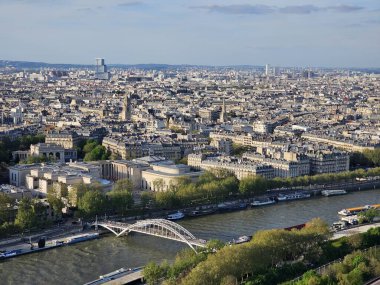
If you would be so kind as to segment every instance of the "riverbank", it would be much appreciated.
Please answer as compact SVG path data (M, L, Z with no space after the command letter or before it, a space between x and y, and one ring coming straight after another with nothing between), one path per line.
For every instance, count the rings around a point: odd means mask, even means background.
M129 279L126 275L131 274L128 272L135 272L130 270L125 272L119 273L119 271L109 273L102 276L98 279L94 281L86 283L85 285L89 285L110 284L108 285L115 284L126 284L132 281L141 280L143 276L141 268L139 268L136 276L132 276L131 275ZM335 233L329 240L335 240L344 237L348 237L356 234L363 233L367 232L369 229L374 228L380 227L380 222L378 223L369 224L353 227L355 228L345 230ZM107 278L112 275L112 279Z
M23 242L11 248L2 246L0 249L0 260L4 260L6 259L13 258L28 254L36 253L47 250L63 246L65 246L98 238L100 234L96 231L72 231L74 232L67 233L57 236L53 239L47 239L44 237L39 239L38 242L32 242L32 238L30 238L30 242L27 243Z
M248 205L258 199L274 198L280 194L285 194L297 192L302 192L311 195L306 199L323 198L320 191L326 190L343 189L350 193L355 192L373 190L380 189L380 180L372 180L370 181L359 181L343 183L337 183L325 185L312 185L308 187L302 187L286 188L268 191L264 194L247 197L239 197L241 198L234 197L226 200L223 202L240 203L245 203ZM110 217L113 219L126 222L136 220L155 218L163 218L175 211L181 211L185 213L190 213L194 211L213 209L217 209L219 202L209 203L201 205L197 205L192 207L178 208L157 210L155 209L148 210L145 214L126 217ZM187 216L186 218L197 218L200 216L195 216L191 217ZM299 200L305 200L304 198ZM274 206L277 204L271 204Z
M170 263L174 261L176 254L188 246L182 243L141 234L132 233L126 237L117 238L112 234L103 235L101 238L71 246L67 246L18 257L0 263L0 278L4 284L32 285L47 284L58 284L63 285L82 284L98 278L102 275L120 268L135 268L153 261L159 263L166 259ZM274 206L259 207L242 211L229 212L180 220L178 223L192 233L195 237L207 240L216 239L226 242L240 236L247 235L254 235L257 231L275 228L279 229L304 223L318 216L331 225L338 217L337 213L340 209L370 204L376 201L380 202L380 190L353 192L347 195L331 197L321 197L283 203L279 203ZM39 280L35 279L33 272L39 272Z
M83 227L81 225L75 226L71 225L67 225L59 228L47 230L43 232L34 234L33 236L28 236L0 241L0 251L18 250L21 249L25 251L31 247L29 240L35 241L42 236L46 236L48 240L67 238L80 233L92 232L89 230L83 231ZM232 200L236 202L243 202L249 204L254 200L268 197L272 197L281 193L288 193L296 191L300 191L310 193L310 199L338 199L338 197L328 198L320 196L320 191L328 189L344 189L352 192L368 190L372 190L378 183L380 187L380 181L366 181L353 184L355 185L349 184L329 185L328 187L322 187L306 189L286 189L271 191L264 195L248 198ZM164 218L172 211L166 210L161 210L159 211L155 211L144 215L128 217L113 217L111 219L129 223L132 223L136 220L152 218ZM190 213L194 211L216 208L218 204L209 204L200 206L180 209L186 213ZM203 217L204 216L197 216L195 217L188 217L190 220ZM304 199L300 200L292 200L292 202L299 201L304 201L309 199ZM270 206L278 206L275 204L281 204L285 202L279 202ZM37 252L35 249L29 252ZM295 226L291 224L286 226ZM261 207L253 207L257 209Z

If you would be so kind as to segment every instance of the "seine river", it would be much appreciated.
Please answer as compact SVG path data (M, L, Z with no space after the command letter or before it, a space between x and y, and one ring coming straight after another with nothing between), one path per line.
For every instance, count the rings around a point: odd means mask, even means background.
M134 234L127 237L117 238L111 235L100 239L19 257L5 261L0 263L0 284L52 284L56 285L61 284L82 284L96 279L101 275L123 267L127 268L141 266L150 261L161 261L165 259L172 261L178 251L186 246L176 242L138 234ZM337 212L343 208L380 203L380 190L369 190L341 196L316 198L302 201L284 202L265 207L249 209L237 212L218 214L180 221L181 224L198 238L207 239L216 238L226 241L242 235L252 235L256 230L288 227L294 225L303 223L315 217L320 217L330 224L338 219Z

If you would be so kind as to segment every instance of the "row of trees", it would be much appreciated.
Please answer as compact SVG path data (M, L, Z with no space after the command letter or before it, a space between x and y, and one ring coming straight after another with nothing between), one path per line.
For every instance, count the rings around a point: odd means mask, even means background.
M315 219L306 224L306 227L300 230L295 229L291 231L281 230L270 230L257 232L249 243L232 246L223 246L218 242L212 241L205 250L197 254L190 250L186 250L178 254L172 266L165 262L158 264L151 262L144 268L144 276L148 284L155 284L159 281L166 285L181 284L189 284L193 285L202 284L236 284L242 280L248 285L278 284L298 276L307 271L310 264L319 265L344 256L353 251L380 244L380 228L371 229L365 233L343 238L335 241L327 240L330 236L327 224L319 219ZM354 268L348 268L344 265L338 270L343 269L340 278L337 270L333 271L338 278L345 279L352 281L353 279L347 277ZM365 272L377 275L379 268L377 264ZM312 283L298 283L301 284L363 284L361 283ZM353 262L351 258L346 264L352 263L356 268L362 261Z
M211 171L207 171L199 177L198 182L193 182L188 178L182 177L172 184L166 189L163 180L157 179L153 184L155 191L154 193L148 192L143 193L141 198L142 206L145 207L149 202L160 208L170 209L199 204L213 203L222 201L231 196L238 195L245 197L263 194L268 190L283 187L291 187L308 186L311 184L322 184L343 181L351 181L351 179L375 176L380 176L380 167L366 170L360 169L354 171L310 176L304 176L292 178L276 178L268 180L260 176L250 176L243 178L239 181L232 173L222 169L216 169Z
M351 154L350 158L350 162L352 166L362 166L360 167L366 166L371 167L376 166L380 166L380 148L377 148L373 150L366 150L362 152L355 152Z
M42 228L49 225L50 221L47 216L46 206L38 200L27 198L22 198L17 205L15 200L10 198L6 195L0 192L0 237L4 237L9 235L23 232L27 230Z
M320 174L311 176L302 176L291 178L276 178L269 180L268 186L269 188L286 187L306 186L316 184L321 184L335 182L339 182L350 181L356 178L364 178L369 177L380 176L380 167L375 168L366 169L359 169L354 171L350 171L335 173Z
M116 214L121 215L125 215L132 206L133 202L132 192L133 186L129 179L117 181L111 191L107 193L103 192L102 187L98 184L76 184L70 192L65 185L57 185L48 189L47 200L52 210L49 212L44 204L37 199L24 198L18 203L13 199L9 198L6 194L0 193L0 237L22 232L28 230L42 228L50 224L55 220L62 218L62 210L65 206L65 200L70 205L77 209L76 216L86 219L94 218L97 215L101 216L107 214L112 215Z
M306 285L310 284L317 285L361 285L375 277L380 276L380 253L376 254L376 252L370 250L369 252L359 251L354 252L346 256L345 257L342 262L334 264L328 267L322 275L318 274L314 270L309 271L303 275L300 281L290 283L293 285Z
M182 177L170 185L167 190L164 184L164 181L159 179L154 182L154 189L158 192L146 192L142 194L141 199L142 206L146 206L149 202L156 207L168 209L207 203L221 201L230 195L238 193L239 187L239 180L232 174L223 170L218 170L211 172L207 171L199 177L198 182L192 182L188 177Z
M42 155L38 156L29 156L24 160L19 162L22 164L42 163L45 162L56 162L56 157L52 156L45 156Z
M90 186L83 184L77 185L73 191L69 195L69 201L70 201L77 206L77 216L84 218L94 218L96 215L113 214L125 215L128 210L132 207L133 203L132 191L133 187L132 182L127 179L116 181L112 191L105 193L101 190L101 186L96 184Z

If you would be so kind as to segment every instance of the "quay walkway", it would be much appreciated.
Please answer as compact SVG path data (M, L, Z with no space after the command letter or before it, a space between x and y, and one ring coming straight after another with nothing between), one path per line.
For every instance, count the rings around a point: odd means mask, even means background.
M368 224L355 227L340 231L334 233L332 238L330 239L338 239L342 237L349 236L360 233L363 233L367 231L371 228L375 228L380 226L380 222L378 222L376 223Z
M143 272L143 267L137 267L139 268L135 268L131 269L132 268L126 269L122 268L113 272L104 275L99 277L99 279L83 284L86 285L120 285L129 284L134 282L141 281L143 278L142 270Z

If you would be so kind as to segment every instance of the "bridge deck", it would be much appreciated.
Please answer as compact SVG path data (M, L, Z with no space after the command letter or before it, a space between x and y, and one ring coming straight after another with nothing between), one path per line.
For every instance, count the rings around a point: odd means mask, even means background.
M118 236L125 235L131 232L135 232L177 241L179 242L186 243L195 250L192 246L201 247L206 247L206 240L198 239L187 230L180 225L175 223L171 221L160 219L152 219L148 220L137 221L136 223L132 224L123 223L110 221L98 222L94 223L95 226L100 226L109 230Z

